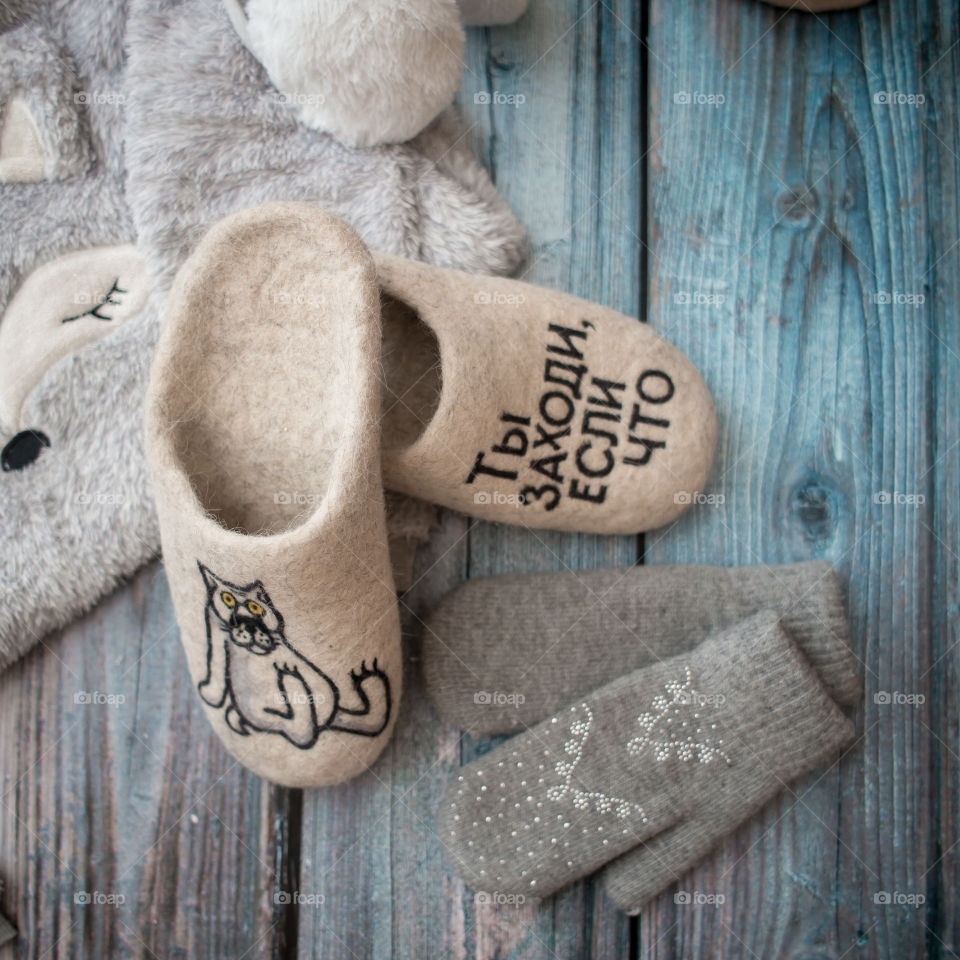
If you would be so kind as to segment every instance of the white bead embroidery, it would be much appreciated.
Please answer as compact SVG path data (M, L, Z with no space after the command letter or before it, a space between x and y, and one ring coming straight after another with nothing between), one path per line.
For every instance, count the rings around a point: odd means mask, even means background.
M514 850L508 861L514 863L520 856L529 869L520 870L520 876L533 888L548 861L564 858L568 867L573 869L576 859L566 859L557 848L578 850L584 842L578 836L596 835L603 847L611 844L605 833L612 832L618 845L624 842L616 838L628 835L637 827L627 818L638 817L643 824L649 820L640 804L598 791L586 791L572 782L594 725L594 714L586 702L570 707L565 719L553 717L551 725L569 724L566 731L555 731L564 739L559 750L544 749L536 771L544 773L551 767L560 781L546 790L546 798L554 803L564 801L581 811L593 811L605 821L587 826L564 819L564 813L556 814L558 836L542 837L535 837L544 820L535 812L508 835L518 842L516 846L502 834L496 835L497 853L505 853L504 843ZM723 740L713 734L720 724L700 717L709 703L693 689L691 671L685 666L685 678L664 683L665 694L654 697L650 710L637 717L642 733L627 743L626 750L634 757L649 749L658 762L676 756L679 760L706 763L717 761L732 762L722 748ZM472 771L481 782L470 788L461 774L455 800L451 802L454 824L451 837L461 836L465 825L456 809L468 790L479 804L492 799L482 770ZM545 805L529 793L513 804L521 821L529 804L541 811ZM524 765L517 750L512 751L510 761L499 760L496 765L498 771L509 765L522 772ZM508 780L498 780L497 803L505 804L507 799L500 791L509 792ZM508 864L507 856L496 858L501 869ZM494 871L494 882L502 882L505 874ZM492 816L483 814L484 824L493 822ZM529 780L520 780L519 787L527 787ZM469 849L476 845L472 838L466 844ZM538 776L538 787L548 781ZM545 847L555 849L548 857ZM479 825L475 819L471 824L475 830ZM610 815L621 822L611 823ZM505 816L498 811L497 820Z
M692 677L689 667L685 667L685 680L669 680L664 686L668 696L658 694L652 701L650 711L640 714L637 719L643 733L627 742L626 749L631 755L638 756L650 747L656 761L664 761L673 755L684 762L694 760L705 764L720 760L728 764L732 761L721 748L723 739L713 739L711 732L719 729L716 722L702 720L701 713L708 703L692 686Z
M628 800L610 796L598 791L585 791L571 783L574 772L581 759L593 722L593 713L586 703L569 707L573 716L568 729L570 736L564 744L564 752L568 758L555 761L555 773L564 780L562 784L551 786L547 792L547 797L555 802L568 798L578 810L585 810L593 806L598 813L604 814L613 812L619 820L635 813L646 823L647 818L641 806ZM564 823L565 829L570 825Z

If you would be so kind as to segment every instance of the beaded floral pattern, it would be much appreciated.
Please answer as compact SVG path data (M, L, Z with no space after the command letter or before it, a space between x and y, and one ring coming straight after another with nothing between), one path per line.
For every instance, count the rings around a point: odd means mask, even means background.
M705 764L718 761L732 763L722 748L723 740L714 736L719 723L709 718L722 698L701 695L693 688L691 670L685 666L685 679L671 680L665 684L666 695L660 694L653 699L650 710L639 715L637 720L642 732L627 743L626 748L631 755L638 756L649 750L656 761L664 761L673 756L683 761L694 761Z
M631 801L610 796L601 792L584 790L573 783L574 773L582 757L593 723L593 713L586 703L570 706L568 714L569 723L567 739L564 744L564 756L555 762L555 772L563 782L548 788L547 796L550 800L559 801L568 798L576 809L585 810L592 806L597 812L603 814L612 812L621 819L636 813L645 823L647 819L641 806ZM553 718L551 723L559 723L558 718Z

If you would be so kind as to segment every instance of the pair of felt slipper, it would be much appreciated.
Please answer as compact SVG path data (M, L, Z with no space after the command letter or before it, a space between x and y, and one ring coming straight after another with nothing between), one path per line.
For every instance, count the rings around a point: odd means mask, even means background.
M553 529L632 533L663 524L677 516L707 479L717 427L709 392L689 360L642 324L592 303L514 281L475 276L371 252L342 221L310 204L268 204L227 217L211 230L179 273L170 295L148 395L147 434L166 568L191 673L216 730L232 753L258 774L281 783L305 787L342 781L368 767L390 736L401 686L399 623L384 526L383 486L484 518Z
M833 758L853 737L853 727L840 709L859 700L860 688L836 579L826 563L805 563L774 568L647 567L473 580L449 595L426 622L423 653L428 693L443 718L478 735L524 731L461 770L440 807L437 831L457 871L477 890L541 898L602 867L604 887L615 902L630 914L679 878L792 780Z

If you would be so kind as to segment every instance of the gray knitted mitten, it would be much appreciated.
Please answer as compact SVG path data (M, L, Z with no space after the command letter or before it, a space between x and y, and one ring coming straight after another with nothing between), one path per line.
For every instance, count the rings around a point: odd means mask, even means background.
M818 677L782 630L776 613L764 611L708 639L692 653L668 659L617 680L463 768L441 805L437 829L455 867L473 889L544 897L638 846L684 824L704 843L716 843L731 826L749 817L789 782L832 757L853 735L852 725L837 708Z
M858 700L861 686L850 647L842 594L831 566L819 561L785 565L725 568L699 565L653 566L481 578L469 581L448 594L428 618L423 634L423 660L428 693L442 719L478 737L513 732L537 723L567 704L632 671L694 648L713 632L728 627L764 608L777 611L787 632L819 674L833 699L844 705Z

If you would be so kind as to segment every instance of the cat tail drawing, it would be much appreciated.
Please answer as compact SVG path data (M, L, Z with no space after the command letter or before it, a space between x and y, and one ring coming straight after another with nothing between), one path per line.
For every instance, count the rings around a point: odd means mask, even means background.
M387 726L390 718L392 706L390 686L388 677L379 667L375 658L369 668L362 662L359 670L351 670L350 677L359 706L355 708L340 705L335 716L328 724L328 729L364 736L374 737L380 734Z

